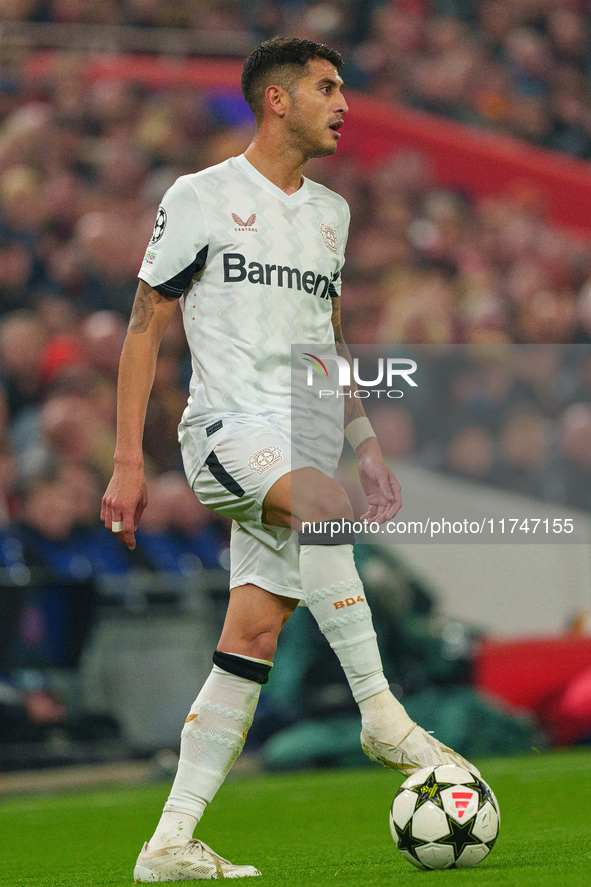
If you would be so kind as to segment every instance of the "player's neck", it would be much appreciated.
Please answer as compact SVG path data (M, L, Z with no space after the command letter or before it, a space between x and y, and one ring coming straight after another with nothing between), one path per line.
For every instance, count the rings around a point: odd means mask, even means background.
M255 169L288 195L295 193L302 186L302 172L305 160L298 151L291 151L283 146L279 150L266 141L254 139L243 155Z

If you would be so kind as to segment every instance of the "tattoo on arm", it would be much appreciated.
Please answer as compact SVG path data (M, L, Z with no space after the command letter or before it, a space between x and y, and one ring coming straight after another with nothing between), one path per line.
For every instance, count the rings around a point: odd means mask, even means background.
M351 367L351 375L352 383L350 387L343 389L351 392L351 397L346 396L344 399L344 426L346 427L349 423L355 419L366 415L361 400L354 396L354 392L358 390L357 385L353 379L353 361L350 353L343 336L341 324L341 314L340 297L332 297L332 322L335 339L337 354L345 358Z
M155 305L166 301L170 301L142 280L140 280L137 290L131 314L129 325L129 331L133 333L142 333L146 331L154 314Z
M145 282L140 280L134 302L129 325L129 331L136 333L145 332L154 313L154 309L151 298L155 291Z
M332 318L331 318L335 339L337 346L337 351L339 345L345 345L341 325L341 312L340 297L331 297L332 307Z

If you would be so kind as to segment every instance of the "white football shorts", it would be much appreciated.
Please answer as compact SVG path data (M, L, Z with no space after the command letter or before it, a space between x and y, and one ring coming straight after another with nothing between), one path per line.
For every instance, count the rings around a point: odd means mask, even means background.
M213 511L232 520L230 551L231 557L230 588L251 583L275 594L300 599L302 595L299 571L299 546L295 534L288 528L272 527L262 523L263 504L267 492L278 479L292 470L291 446L289 441L278 432L261 425L249 424L212 442L212 449L193 483L193 490L201 502ZM302 467L302 460L298 456L297 467Z

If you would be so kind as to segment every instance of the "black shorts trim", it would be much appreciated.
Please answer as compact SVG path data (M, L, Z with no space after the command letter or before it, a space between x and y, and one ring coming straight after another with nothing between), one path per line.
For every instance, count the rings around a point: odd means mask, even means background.
M214 452L212 451L205 461L205 463L216 480L226 489L231 493L239 498L245 495L245 491L240 485L226 470L220 462Z

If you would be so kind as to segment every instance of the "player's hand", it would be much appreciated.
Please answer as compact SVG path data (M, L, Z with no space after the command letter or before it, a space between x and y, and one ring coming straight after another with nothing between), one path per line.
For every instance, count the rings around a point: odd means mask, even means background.
M106 528L110 530L132 551L136 546L135 532L148 502L147 489L143 468L130 468L116 465L112 478L103 497L100 517Z
M400 485L391 469L386 465L376 438L370 438L359 445L356 451L360 481L368 500L368 510L360 518L382 523L394 517L402 505Z

